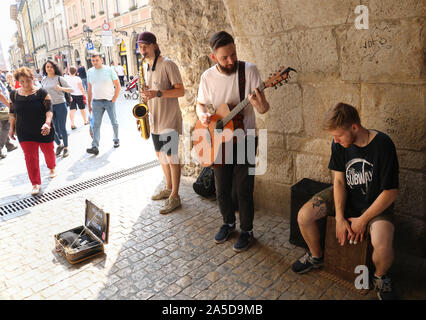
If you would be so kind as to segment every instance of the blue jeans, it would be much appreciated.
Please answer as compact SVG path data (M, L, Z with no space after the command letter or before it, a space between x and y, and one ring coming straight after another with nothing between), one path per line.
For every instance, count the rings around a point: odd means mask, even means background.
M55 132L54 139L57 145L61 145L61 141L59 137L62 137L64 146L68 148L68 135L66 129L66 122L68 110L66 104L67 103L61 103L59 104L54 104L53 107L53 116L52 120L55 128Z
M88 88L87 82L87 78L82 78L82 84L86 92L87 92L87 86Z
M119 142L118 133L118 127L119 127L116 114L116 110L115 103L110 100L99 100L93 99L92 102L93 126L93 136L92 147L99 148L100 134L100 129L104 112L107 111L109 117L113 128L114 135L113 142Z

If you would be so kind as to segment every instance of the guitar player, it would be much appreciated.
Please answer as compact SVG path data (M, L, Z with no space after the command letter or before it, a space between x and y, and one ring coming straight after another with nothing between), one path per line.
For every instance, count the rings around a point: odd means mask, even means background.
M196 111L199 119L206 126L211 120L211 115L207 111L207 105L212 105L216 109L222 104L227 104L231 108L247 97L249 97L250 104L237 115L234 120L234 126L243 129L246 134L248 129L255 129L255 113L253 107L262 115L269 110L269 104L264 94L257 89L262 83L257 67L253 64L246 62L238 62L236 48L233 37L225 31L221 31L214 34L210 40L211 53L210 57L216 64L204 72L201 77L198 94ZM233 162L229 164L227 162L221 166L214 166L214 171L217 197L220 211L223 218L223 224L216 235L214 240L217 244L225 242L236 229L236 221L235 210L232 199L232 183L235 183L240 219L240 227L241 231L238 239L234 246L234 251L239 252L247 250L252 242L253 236L254 205L253 201L254 183L254 175L249 175L249 167L254 165L249 164L247 160L242 164L237 163L236 151L241 149L237 147L237 144L233 144ZM246 143L246 137L242 143Z

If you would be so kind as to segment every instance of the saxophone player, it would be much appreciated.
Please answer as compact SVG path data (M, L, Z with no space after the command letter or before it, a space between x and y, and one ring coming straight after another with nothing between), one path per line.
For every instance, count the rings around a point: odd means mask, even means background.
M156 192L152 197L153 200L167 199L164 204L160 209L160 214L166 214L181 206L181 201L179 195L179 190L181 170L178 152L179 138L179 134L182 134L182 115L179 105L178 98L184 96L184 88L182 78L177 66L171 59L162 56L155 35L149 32L143 32L138 37L138 43L139 51L147 63L144 70L147 86L142 90L140 99L148 104L150 115L150 128L156 154L157 157L160 161L166 182L165 188Z

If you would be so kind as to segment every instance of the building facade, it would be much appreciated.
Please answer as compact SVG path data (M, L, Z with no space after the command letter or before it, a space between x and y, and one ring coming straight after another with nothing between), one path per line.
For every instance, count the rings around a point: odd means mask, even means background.
M87 68L91 68L90 57L91 50L100 51L104 58L105 64L110 65L113 61L116 66L119 63L123 65L128 75L136 75L140 61L140 56L137 51L137 45L136 41L139 33L150 29L151 15L151 10L148 4L148 0L137 0L133 1L123 0L65 0L64 4L66 15L68 36L71 48L71 61L73 65L79 62ZM102 32L107 29L112 32L113 46L108 47L103 44Z
M45 39L45 43L47 48L46 57L42 57L42 59L52 60L58 64L64 70L69 64L71 52L68 38L68 34L66 30L67 24L65 15L64 4L62 0L40 0L40 6L43 19L43 27Z

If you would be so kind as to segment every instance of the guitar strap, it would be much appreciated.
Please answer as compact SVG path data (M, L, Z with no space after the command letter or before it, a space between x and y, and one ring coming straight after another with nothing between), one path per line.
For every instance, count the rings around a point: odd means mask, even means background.
M243 61L238 61L238 72L239 90L240 102L244 100L245 98L245 87L246 83L245 74L245 62ZM236 115L233 119L234 126L234 130L237 129L243 129L244 131L244 125L243 121L244 117L244 110L241 111L241 112ZM232 109L236 107L234 106L230 106L230 110L232 111Z

